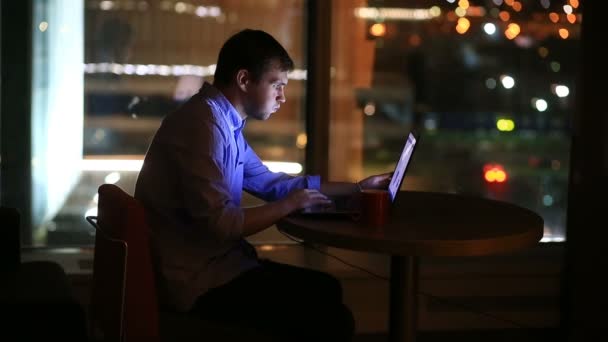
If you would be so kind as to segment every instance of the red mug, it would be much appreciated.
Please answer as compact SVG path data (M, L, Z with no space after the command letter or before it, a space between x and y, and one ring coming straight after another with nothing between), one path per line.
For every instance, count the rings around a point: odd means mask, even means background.
M387 190L373 189L363 189L360 194L361 196L361 221L369 227L380 227L385 225L389 219L390 199L389 193Z

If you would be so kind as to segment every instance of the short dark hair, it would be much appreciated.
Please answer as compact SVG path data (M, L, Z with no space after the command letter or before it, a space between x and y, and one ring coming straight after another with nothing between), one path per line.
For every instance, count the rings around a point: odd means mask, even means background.
M222 86L228 85L239 70L243 69L247 70L251 73L253 81L258 82L261 78L262 74L267 70L273 62L277 62L281 71L291 71L294 67L293 61L287 52L279 42L269 34L261 30L245 29L230 37L224 44L220 50L218 57L214 78L214 84Z

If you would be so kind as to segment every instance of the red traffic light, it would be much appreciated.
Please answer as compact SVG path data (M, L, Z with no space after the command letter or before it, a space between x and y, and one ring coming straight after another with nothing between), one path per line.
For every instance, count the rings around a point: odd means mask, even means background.
M486 182L493 183L504 183L507 179L507 174L502 165L498 164L485 164L483 169L484 171L484 178Z

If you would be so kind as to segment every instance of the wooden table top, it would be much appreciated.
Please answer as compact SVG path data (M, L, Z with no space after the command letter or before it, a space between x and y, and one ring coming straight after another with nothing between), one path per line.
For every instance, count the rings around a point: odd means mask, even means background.
M340 248L402 256L471 256L496 254L533 246L539 242L543 234L543 219L532 211L509 203L477 197L455 194L411 191L401 191L391 211L389 222L383 227L367 227L361 222L347 218L311 218L295 214L282 219L277 225L281 231L307 241Z

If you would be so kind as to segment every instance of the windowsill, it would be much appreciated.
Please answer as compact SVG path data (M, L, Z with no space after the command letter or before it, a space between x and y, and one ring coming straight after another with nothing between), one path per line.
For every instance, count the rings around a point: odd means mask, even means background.
M21 249L21 262L35 261L42 260L55 262L62 266L67 275L88 274L92 273L93 249L92 247L69 247L63 248L55 247L29 247Z

